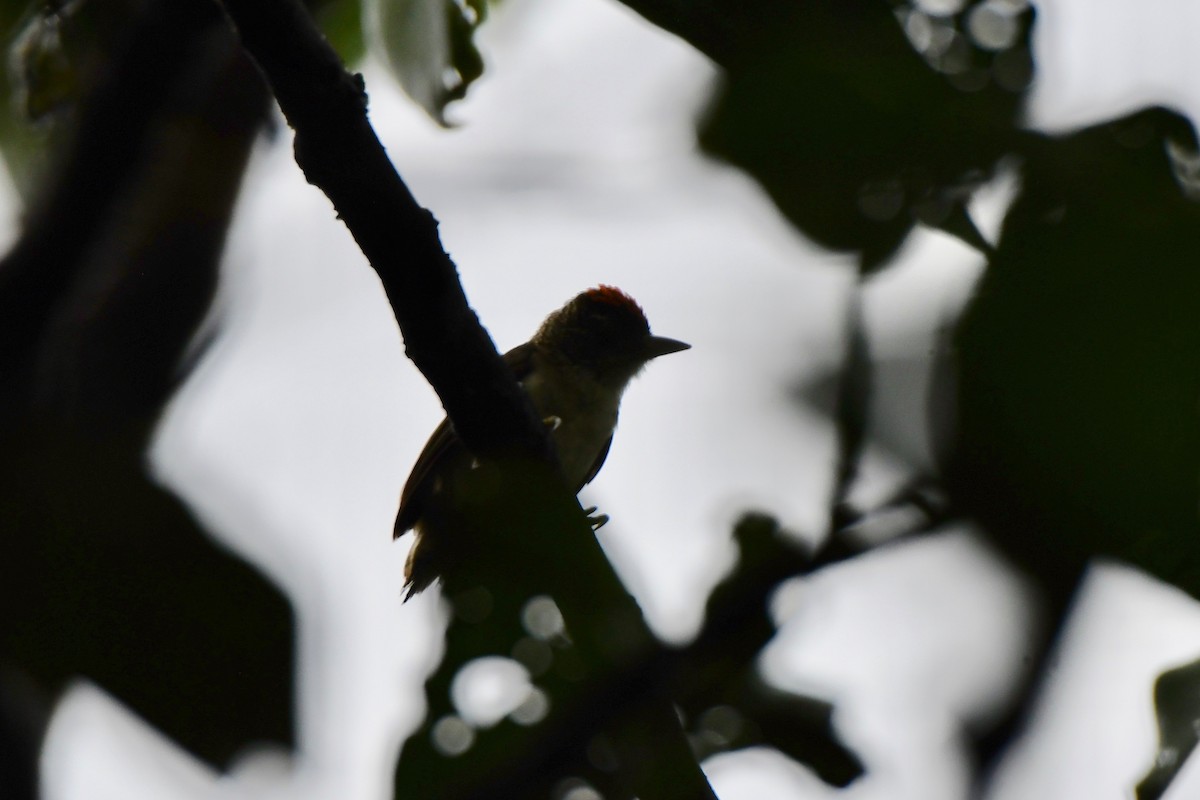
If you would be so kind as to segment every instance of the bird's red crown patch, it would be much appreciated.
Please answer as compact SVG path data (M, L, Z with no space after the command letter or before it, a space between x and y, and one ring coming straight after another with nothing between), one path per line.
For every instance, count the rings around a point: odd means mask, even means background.
M595 288L589 290L584 294L591 299L608 304L621 309L635 315L641 319L646 320L644 311L633 298L618 288L613 286L601 284Z

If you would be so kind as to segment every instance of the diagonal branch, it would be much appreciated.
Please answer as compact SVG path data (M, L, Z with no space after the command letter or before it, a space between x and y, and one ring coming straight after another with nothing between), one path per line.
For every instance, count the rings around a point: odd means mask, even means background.
M433 386L464 442L478 455L524 454L548 462L554 458L549 442L528 401L501 360L490 337L468 305L453 264L441 245L434 217L417 202L389 160L368 120L366 95L361 76L348 74L301 4L290 0L228 0L224 5L247 49L264 73L295 136L295 157L309 182L323 190L381 280L404 339L409 356Z
M639 652L655 643L635 603L616 578L575 499L557 474L545 469L557 461L545 429L465 299L454 266L439 242L436 220L418 204L393 167L368 122L362 77L349 75L297 0L222 0L249 53L258 62L295 134L296 159L309 181L324 191L382 281L411 358L438 394L459 435L470 450L481 457L523 457L537 468L499 471L494 530L476 555L482 569L503 560L498 549L510 550L525 586L545 587L556 597L593 679L604 685L605 676L620 675ZM616 718L615 709L584 702L593 725L615 727L625 751L630 781L645 800L716 800L695 760L669 701L660 696L627 722ZM655 759L644 759L645 737L653 735Z

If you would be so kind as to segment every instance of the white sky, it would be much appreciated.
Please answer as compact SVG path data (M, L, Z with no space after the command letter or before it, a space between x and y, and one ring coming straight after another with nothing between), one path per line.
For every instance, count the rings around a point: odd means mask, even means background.
M695 349L654 364L628 392L612 456L586 497L613 517L600 538L658 632L677 640L695 630L706 593L730 564L729 524L745 508L768 509L806 539L821 535L833 447L828 423L793 405L789 391L837 352L851 270L794 233L747 177L698 157L692 148L693 121L716 74L692 49L606 0L505 0L484 29L488 74L452 115L463 127L443 132L403 99L380 69L366 69L373 121L413 191L438 217L472 303L502 350L524 341L544 315L584 288L603 282L621 286L641 301L655 331L691 342ZM220 541L258 565L289 591L299 611L300 761L258 752L219 779L94 689L82 686L68 696L56 717L45 757L51 800L126 798L377 798L385 796L395 744L421 720L421 683L436 654L438 608L433 592L401 607L399 587L405 548L389 538L398 490L441 410L403 350L379 285L324 199L295 169L286 130L255 158L230 246L221 319L226 334L171 411L152 456L157 471L196 508ZM935 540L885 549L793 586L779 602L793 613L763 662L774 681L837 700L839 728L873 771L844 793L856 800L962 797L968 776L961 762L960 720L987 714L1011 686L1025 618L1016 583L967 532L949 532ZM1008 760L994 797L1122 798L1144 768L1154 740L1149 677L1200 650L1200 617L1194 602L1115 566L1094 574L1064 649L1059 677L1047 687L1036 734ZM1038 4L1040 76L1030 109L1030 123L1059 131L1129 109L1138 97L1171 98L1182 108L1196 108L1177 80L1197 56L1182 32L1196 30L1200 5L1057 0ZM902 265L874 286L866 312L882 348L928 335L917 324L960 302L980 264L968 249L942 235L921 230L905 247ZM768 752L726 755L706 765L722 798L820 798L834 795L805 770ZM1127 31L1156 23L1163 32L1149 59ZM983 208L994 228L1004 199ZM913 312L900 318L879 310L899 305Z

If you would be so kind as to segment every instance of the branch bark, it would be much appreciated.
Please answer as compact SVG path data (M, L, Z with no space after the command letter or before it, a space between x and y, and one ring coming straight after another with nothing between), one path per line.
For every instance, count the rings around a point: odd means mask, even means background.
M587 700L608 676L619 675L647 648L657 647L634 600L624 590L604 556L576 500L558 476L554 451L543 425L467 303L454 266L441 245L433 216L419 205L387 157L368 121L366 95L361 76L350 76L296 0L222 0L246 48L261 68L295 134L295 158L309 180L328 196L382 282L406 344L408 354L438 394L466 447L480 457L507 460L517 457L524 467L498 470L494 531L475 556L484 568L503 559L496 551L505 547L518 555L509 560L524 574L512 581L524 591L536 586L556 597L592 680L577 693ZM591 723L624 733L631 781L644 800L716 800L665 697L640 712L640 726L633 732L611 707L596 707ZM648 734L656 745L651 758L645 751Z
M555 458L547 437L529 402L501 360L491 339L468 304L452 262L442 247L433 215L420 206L390 161L367 119L367 97L361 76L348 74L301 4L290 0L228 0L224 5L246 48L261 68L295 136L295 157L307 179L327 195L381 281L405 341L407 353L432 385L469 450L481 456L525 455L549 463Z

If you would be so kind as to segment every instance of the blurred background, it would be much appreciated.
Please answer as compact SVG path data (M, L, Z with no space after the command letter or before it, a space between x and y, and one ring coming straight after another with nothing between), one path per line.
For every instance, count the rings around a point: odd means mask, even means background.
M472 305L502 352L527 339L547 313L591 285L616 284L640 301L655 332L692 343L692 351L653 365L630 387L607 466L581 499L612 517L597 538L654 631L683 662L716 671L709 684L671 673L685 731L720 798L1183 798L1200 792L1194 747L1200 639L1198 534L1200 265L1194 32L1200 9L1187 1L1001 0L699 2L332 0L315 8L330 39L366 82L373 125L412 192L434 214ZM44 798L450 798L446 774L482 769L480 751L542 718L552 682L515 649L464 662L448 632L463 616L435 590L401 604L402 567L411 539L390 540L400 487L443 410L409 360L379 281L322 194L295 167L290 133L209 3L77 0L9 8L11 103L26 121L5 120L7 255L0 266L5 415L0 700L5 785L21 798L35 764ZM609 796L604 758L591 749L527 795L582 800ZM528 605L522 641L561 650L561 620L542 634ZM426 696L429 676L451 685L450 697Z

